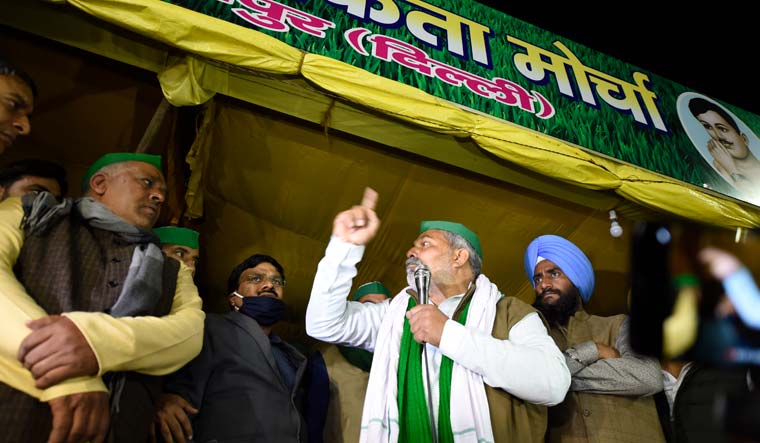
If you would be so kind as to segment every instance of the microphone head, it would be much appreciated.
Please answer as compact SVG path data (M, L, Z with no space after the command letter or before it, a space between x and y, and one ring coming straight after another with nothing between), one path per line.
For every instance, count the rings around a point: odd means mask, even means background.
M414 271L414 276L415 284L419 298L420 304L428 304L429 288L431 274L430 269L424 264L420 264Z
M429 278L430 276L430 271L428 267L424 264L421 264L415 269L414 274L415 278L422 277Z

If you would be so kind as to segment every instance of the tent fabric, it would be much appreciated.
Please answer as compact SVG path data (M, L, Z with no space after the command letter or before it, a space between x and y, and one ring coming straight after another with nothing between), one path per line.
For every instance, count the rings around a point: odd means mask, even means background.
M190 171L185 197L186 208L185 216L191 219L201 218L203 216L204 198L204 171L208 161L212 140L212 125L216 117L216 107L213 100L206 104L203 118L198 131L185 159Z
M620 186L620 179L608 169L598 163L595 156L587 151L567 144L559 140L538 134L511 124L502 124L494 120L483 121L478 128L478 133L473 135L474 141L482 148L501 158L512 161L530 170L582 187L595 190L613 190Z
M219 61L244 68L249 68L263 72L283 74L298 74L303 56L303 52L277 40L250 29L232 25L222 20L206 16L184 8L157 0L67 0L68 3L88 14L123 28L129 29L152 39L206 58Z
M70 4L91 15L209 60L266 73L289 75L299 74L328 93L355 104L375 110L424 128L457 137L470 137L482 148L504 159L531 170L577 186L597 190L611 190L640 204L680 216L724 227L760 227L760 213L754 206L703 191L693 186L615 161L554 138L541 134L467 110L411 87L375 75L333 59L303 52L264 34L156 0L67 0ZM167 98L177 104L202 104L214 94L210 91L225 91L224 78L198 80L204 73L203 60L188 57L163 70L159 78Z
M737 203L733 200L719 196L707 190L703 191L698 188L652 172L626 164L604 159L599 160L621 179L621 186L615 190L617 194L631 201L677 215L684 218L702 223L708 223L725 227L758 227L760 222L760 212L750 205Z
M354 288L370 281L382 281L392 293L406 286L405 254L418 234L420 222L424 219L457 220L477 233L483 245L483 272L498 285L502 292L532 302L534 290L522 270L523 254L531 239L541 234L552 233L571 239L597 264L597 292L605 295L592 300L594 312L622 312L625 308L630 225L622 238L614 239L608 235L609 221L598 211L516 186L479 177L438 162L401 155L382 146L338 134L326 133L318 126L285 119L237 101L215 99L214 119L207 124L206 145L214 147L213 161L207 162L203 171L204 223L200 226L206 256L215 258L203 264L209 288L206 304L210 310L225 308L224 288L214 282L225 282L229 269L244 258L255 253L272 254L287 268L288 284L285 300L294 319L302 320L310 292L314 272L330 236L335 215L360 201L365 186L371 186L379 192L377 213L381 223L378 233L369 245L354 280ZM289 326L295 329L304 327L301 321L295 321ZM301 335L303 330L289 332Z
M170 104L177 107L184 106L190 106L205 103L215 95L215 91L203 87L204 82L209 84L210 80L202 81L206 73L206 64L194 57L185 57L179 58L175 57L158 72L158 79L164 96ZM219 86L225 79L216 79L215 83Z

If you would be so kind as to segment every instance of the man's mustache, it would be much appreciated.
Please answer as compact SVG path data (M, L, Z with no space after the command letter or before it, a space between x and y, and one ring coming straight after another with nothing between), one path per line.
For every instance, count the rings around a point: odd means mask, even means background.
M414 257L410 257L410 258L406 260L405 265L408 270L411 266L414 266L414 270L418 267L423 264L418 258Z
M552 289L545 289L541 291L540 295L542 298L547 294L556 294L561 296L562 295L560 291Z

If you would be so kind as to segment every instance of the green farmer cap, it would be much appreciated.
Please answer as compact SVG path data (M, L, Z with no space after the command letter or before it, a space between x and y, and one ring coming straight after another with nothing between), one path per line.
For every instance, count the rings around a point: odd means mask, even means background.
M154 234L158 237L162 245L165 244L175 244L188 247L190 248L199 249L199 233L194 230L182 227L169 226L153 229Z
M469 242L470 244L480 257L482 260L482 250L478 236L471 230L462 224L448 221L423 221L420 226L420 234L428 230L441 230L450 232L459 235Z
M104 167L117 163L131 161L135 161L147 163L155 167L161 172L162 167L161 156L157 155L140 153L124 152L120 152L116 153L109 153L104 155L97 160L89 167L84 175L82 182L82 190L85 191L89 188L89 181L92 176Z
M352 297L352 301L357 301L365 295L370 294L384 294L388 297L390 297L390 292L381 282L377 281L373 281L362 285L355 291Z

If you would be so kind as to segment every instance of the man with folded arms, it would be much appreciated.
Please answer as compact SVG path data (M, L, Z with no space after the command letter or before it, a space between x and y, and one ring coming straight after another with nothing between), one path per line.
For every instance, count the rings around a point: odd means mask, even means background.
M564 354L572 379L570 390L563 403L549 410L548 442L579 443L635 442L652 443L664 441L653 396L664 388L658 360L638 355L631 348L629 337L629 319L623 314L605 317L588 314L583 308L593 294L595 280L593 267L589 259L576 245L562 237L554 235L543 235L534 239L528 246L524 256L525 271L535 289L536 297L534 306L545 315L551 327L550 334Z

